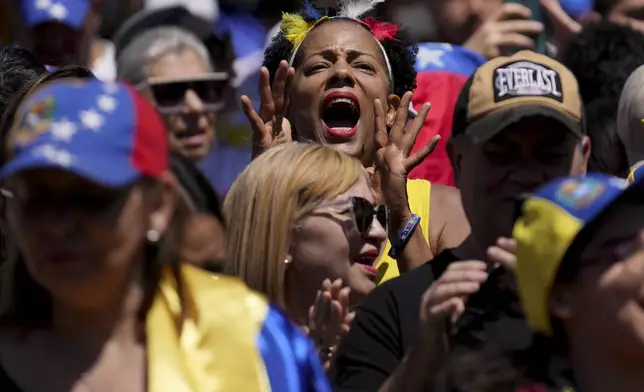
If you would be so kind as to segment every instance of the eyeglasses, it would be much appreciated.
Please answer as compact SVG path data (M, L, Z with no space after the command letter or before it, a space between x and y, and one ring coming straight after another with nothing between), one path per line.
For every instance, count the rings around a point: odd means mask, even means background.
M356 228L363 236L367 236L372 228L374 217L376 218L385 230L387 230L388 226L389 215L387 207L383 205L375 205L366 199L359 197L349 197L348 199L329 202L320 204L320 207L343 207L348 205L351 211Z
M155 102L158 111L162 114L176 114L182 112L185 106L184 102L185 96L187 91L191 90L198 96L202 103L205 111L212 112L221 111L224 107L223 93L229 82L229 75L226 73L210 73L199 77L181 78L170 78L162 77L150 78L136 86L140 90L148 90L151 94Z

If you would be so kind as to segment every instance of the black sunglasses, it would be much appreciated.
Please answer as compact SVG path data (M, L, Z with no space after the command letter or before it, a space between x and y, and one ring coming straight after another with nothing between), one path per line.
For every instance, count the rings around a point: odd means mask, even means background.
M388 210L386 206L382 205L375 205L366 199L359 197L350 197L347 199L328 203L323 203L320 207L329 206L333 206L337 205L346 206L347 202L348 201L356 228L363 236L367 236L369 233L373 224L374 216L386 231L388 227Z
M198 96L202 103L205 111L215 112L224 108L224 101L223 94L229 82L228 74L224 73L215 73L195 78L170 79L166 78L150 78L141 85L138 85L139 89L149 89L157 107L158 111L162 114L175 114L183 111L186 92L191 90Z

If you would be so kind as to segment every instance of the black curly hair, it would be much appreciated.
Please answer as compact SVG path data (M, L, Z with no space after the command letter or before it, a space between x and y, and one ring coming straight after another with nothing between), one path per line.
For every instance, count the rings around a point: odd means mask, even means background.
M587 25L570 43L560 56L560 61L571 70L577 79L582 97L585 104L603 97L610 97L618 101L623 87L629 75L637 68L644 63L644 34L627 26L605 20Z
M415 63L418 50L417 46L412 43L406 31L402 28L400 28L394 40L386 40L381 42L391 66L394 80L393 93L401 97L408 91L413 91L416 87L416 74ZM264 54L264 65L269 71L271 78L271 82L282 60L289 60L293 50L293 44L286 39L284 32L281 32L275 37L274 37ZM320 13L331 17L337 14L337 10L333 9L319 9ZM299 14L307 19L306 13L302 12Z

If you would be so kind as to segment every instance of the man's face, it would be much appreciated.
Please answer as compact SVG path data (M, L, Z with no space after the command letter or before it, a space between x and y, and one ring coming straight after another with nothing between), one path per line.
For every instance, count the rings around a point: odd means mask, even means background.
M481 24L486 19L502 5L503 0L429 0L428 4L438 28L441 40L448 43L455 44L463 44L474 32Z
M614 22L629 25L634 29L644 32L644 0L618 0L613 2L614 3L607 16L608 19Z
M472 233L481 246L489 246L500 236L511 236L517 202L522 195L534 191L543 184L558 177L585 174L588 157L589 143L587 138L581 139L570 132L560 123L544 117L530 117L522 120L510 126L486 142L475 143L466 135L454 141L454 152L453 156L458 186L461 191L463 205L472 229Z
M49 22L36 25L31 31L31 39L34 53L39 60L48 65L56 66L79 65L83 65L82 57L83 35L82 31L75 30L65 24Z

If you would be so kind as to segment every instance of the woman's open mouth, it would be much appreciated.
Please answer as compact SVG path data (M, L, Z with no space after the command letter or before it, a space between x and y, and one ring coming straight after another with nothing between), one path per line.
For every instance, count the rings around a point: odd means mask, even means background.
M332 136L338 138L351 138L356 132L360 117L360 108L357 97L353 94L348 92L332 92L325 97L324 101L324 105L322 109L322 121L325 131Z

